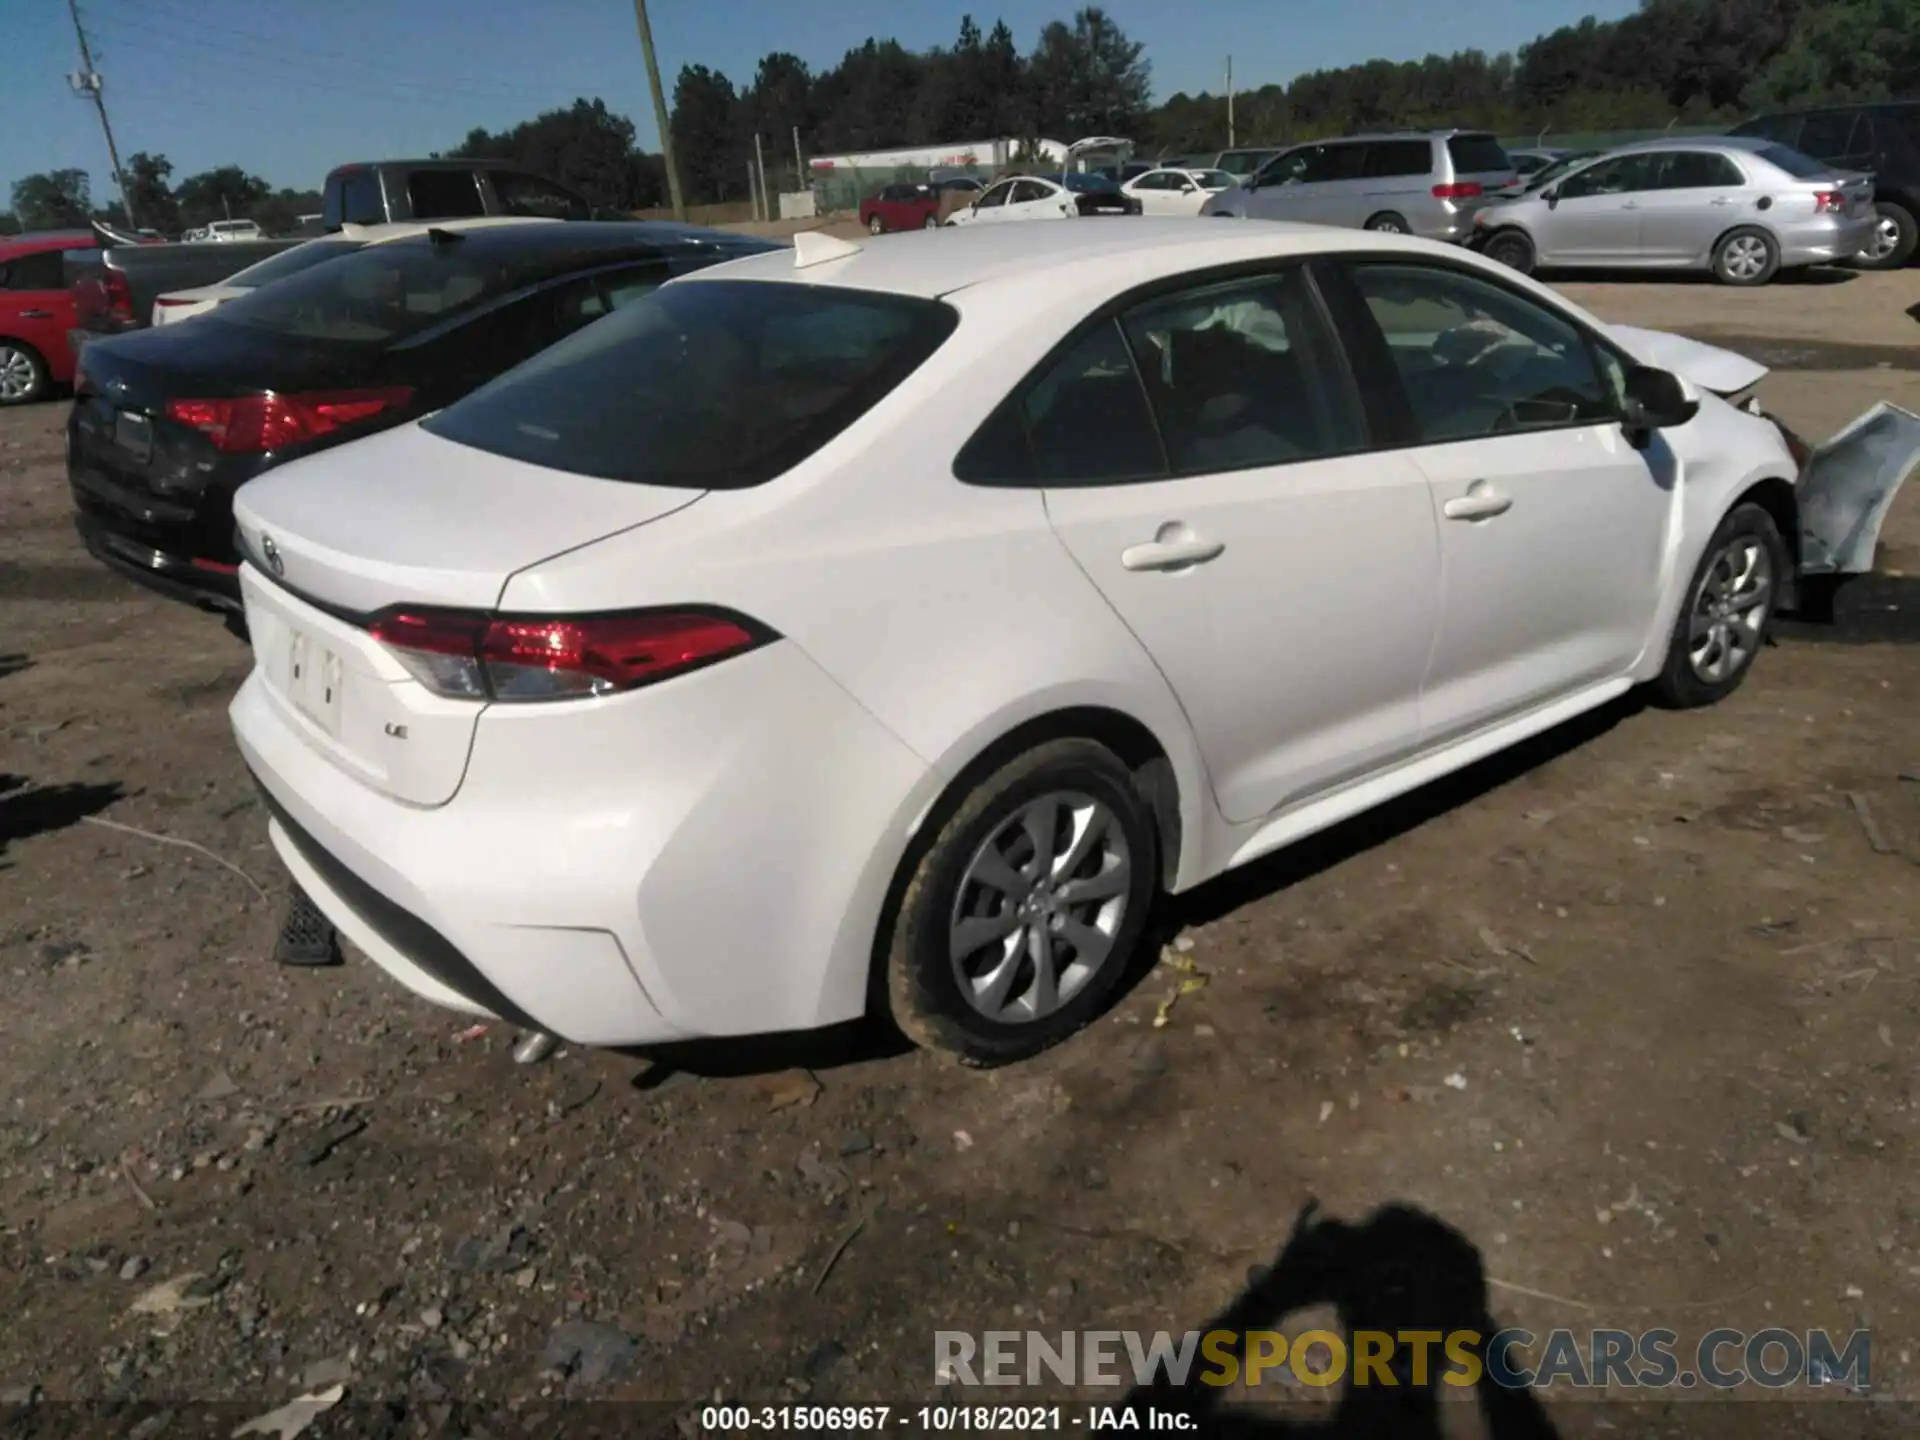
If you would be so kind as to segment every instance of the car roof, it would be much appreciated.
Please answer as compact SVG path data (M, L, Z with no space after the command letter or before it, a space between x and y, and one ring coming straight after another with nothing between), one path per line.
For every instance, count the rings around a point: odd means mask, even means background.
M1189 217L1164 219L1140 217L1120 222L955 226L932 232L883 236L849 244L853 249L844 257L798 267L796 252L785 249L728 262L682 278L674 283L701 283L714 280L753 280L853 288L932 299L1004 278L1059 274L1062 285L1106 291L1141 278L1140 257L1204 245L1208 266L1338 251L1361 245L1363 232L1276 221L1231 225ZM1406 249L1429 256L1451 253L1452 247L1365 231L1364 242L1370 249Z
M1470 135L1480 135L1493 136L1491 131L1458 127L1446 129L1369 132L1329 138L1318 142L1299 142L1303 144L1312 143L1353 143L1388 140L1435 140Z
M1673 136L1635 142L1617 147L1605 153L1612 154L1645 151L1660 151L1681 148L1696 150L1750 153L1777 146L1781 142L1763 137L1745 136L1712 135L1708 136Z
M67 249L82 245L97 245L97 237L91 229L34 231L10 235L0 235L0 250L25 253L48 249Z
M664 221L555 221L529 217L521 222L460 230L450 226L425 225L420 233L383 242L392 245L430 245L430 231L444 230L459 234L462 252L474 257L498 259L558 272L599 263L612 263L636 254L706 247L749 254L785 248L751 236Z

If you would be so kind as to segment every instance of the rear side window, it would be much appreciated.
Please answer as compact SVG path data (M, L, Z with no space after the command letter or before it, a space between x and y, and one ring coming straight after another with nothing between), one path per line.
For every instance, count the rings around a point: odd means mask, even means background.
M502 213L521 217L577 220L590 218L591 211L584 201L554 183L533 175L514 171L492 171L489 177Z
M716 280L664 286L510 371L426 422L428 431L456 443L546 467L609 480L696 489L740 489L764 483L804 460L875 406L943 343L958 322L954 311L937 301L822 286Z
M313 267L222 305L207 319L313 340L355 344L388 344L424 330L454 313L518 289L536 277L521 270L476 256L462 244L440 245L411 240L366 247L331 264Z
M1729 134L1736 137L1759 138L1792 144L1800 121L1798 116L1767 115L1754 117L1730 130Z
M1690 151L1673 153L1664 157L1664 163L1657 172L1656 188L1668 190L1678 189L1738 186L1745 184L1745 177L1734 162L1724 155L1712 152Z
M10 262L0 263L0 289L15 291L52 290L62 288L64 275L63 252L48 250L21 255Z
M1456 174L1467 174L1512 172L1513 166L1502 146L1494 136L1480 134L1452 135L1447 141L1448 152Z
M1017 408L1031 445L1033 464L1031 478L1043 484L1083 486L1163 478L1167 473L1156 428L1130 354L1117 323L1108 321L1089 333L1026 391Z
M1794 148L1817 159L1830 160L1851 152L1855 118L1852 112L1823 112L1806 116Z
M1756 151L1759 157L1797 179L1814 179L1826 177L1829 172L1827 165L1799 150L1782 145L1768 145Z
M357 170L329 176L323 206L323 224L328 228L338 228L344 224L380 224L386 219L379 179L373 171Z
M413 173L407 180L408 195L413 217L419 220L469 218L483 215L485 210L476 175L467 171L426 170Z
M1362 178L1389 178L1423 176L1431 173L1433 166L1432 144L1424 140L1373 142L1367 145Z

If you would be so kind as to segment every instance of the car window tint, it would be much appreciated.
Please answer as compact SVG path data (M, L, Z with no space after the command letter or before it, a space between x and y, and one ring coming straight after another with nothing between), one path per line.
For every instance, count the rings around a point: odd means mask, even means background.
M1365 146L1357 144L1330 144L1317 147L1308 160L1302 180L1308 183L1319 183L1359 178L1365 157Z
M1264 165L1257 173L1256 184L1262 186L1270 186L1304 178L1315 157L1322 147L1312 146L1299 149L1276 157Z
M1734 162L1724 155L1715 152L1689 151L1667 154L1658 172L1658 188L1665 190L1738 186L1745 184L1745 178Z
M1504 149L1495 136L1483 134L1467 134L1448 137L1447 146L1455 173L1464 174L1511 172L1513 167Z
M409 200L415 219L469 218L483 215L485 211L476 176L468 170L421 170L409 176L407 182Z
M1389 178L1419 176L1431 173L1433 162L1433 146L1426 140L1372 142L1365 147L1363 178Z
M1130 310L1122 319L1175 474L1194 474L1272 465L1351 452L1365 445L1365 430L1353 398L1339 379L1339 357L1319 320L1303 270L1231 283L1156 299Z
M1854 125L1854 116L1848 112L1822 112L1805 117L1795 148L1816 159L1830 160L1851 152L1850 140Z
M4 278L0 278L0 288L16 291L52 290L62 288L64 272L63 253L55 249L21 255L0 267L4 272Z
M880 402L952 333L958 316L938 301L825 286L739 281L699 282L663 286L559 343L434 416L426 428L445 439L529 463L602 479L694 489L737 489L761 484L801 462Z
M238 272L223 283L239 287L257 287L302 271L335 258L354 253L362 247L359 241L337 239L312 241L298 245Z
M514 171L492 171L489 177L502 213L529 218L590 219L591 209L584 202L561 187L538 176Z
M1796 179L1813 179L1824 178L1830 174L1829 166L1798 149L1776 144L1763 147L1756 152L1759 157Z
M1616 410L1585 337L1572 323L1498 285L1456 272L1429 266L1357 264L1350 271L1387 344L1424 442L1435 443L1602 421L1614 417Z
M989 188L976 203L981 208L1004 206L1013 187L1011 183L1002 183Z
M1130 355L1117 323L1102 323L1077 344L1027 392L1021 404L1039 481L1050 485L1082 485L1162 478L1166 472L1158 438Z
M1633 154L1600 161L1568 177L1560 186L1561 199L1571 199L1639 192L1653 188L1659 157L1650 153L1638 152Z
M1022 181L1014 186L1009 202L1014 204L1035 202L1046 199L1050 192L1046 187L1031 181Z

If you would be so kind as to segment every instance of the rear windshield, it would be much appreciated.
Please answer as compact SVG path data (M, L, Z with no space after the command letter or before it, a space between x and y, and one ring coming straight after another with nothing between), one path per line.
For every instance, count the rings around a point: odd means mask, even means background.
M719 280L667 285L533 358L423 423L429 432L457 443L547 467L609 480L698 489L738 489L758 485L792 468L866 413L936 350L958 323L951 308L931 300L811 285Z
M344 240L312 241L293 247L236 273L225 283L237 287L258 287L300 272L331 259L352 253L361 248L361 242Z
M1513 172L1513 165L1500 143L1493 135L1454 135L1447 140L1448 151L1456 174Z
M1830 173L1830 167L1798 150L1780 144L1772 144L1761 147L1756 152L1759 157L1794 177L1801 179L1811 179L1824 177Z
M477 255L460 241L438 246L424 239L367 246L333 264L314 266L230 302L209 313L209 320L313 340L371 344L388 344L424 330L453 314L506 294L544 276L545 272L495 256Z

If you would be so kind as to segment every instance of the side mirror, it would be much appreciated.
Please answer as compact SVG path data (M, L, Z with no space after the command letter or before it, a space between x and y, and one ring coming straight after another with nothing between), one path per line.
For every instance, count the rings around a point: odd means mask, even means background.
M1634 366L1627 372L1621 418L1629 436L1649 437L1654 430L1684 425L1696 416L1700 401L1683 379L1670 372L1645 366Z
M1555 185L1550 185L1540 192L1540 198L1544 200L1550 208L1557 206L1561 197L1559 187Z

